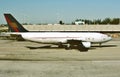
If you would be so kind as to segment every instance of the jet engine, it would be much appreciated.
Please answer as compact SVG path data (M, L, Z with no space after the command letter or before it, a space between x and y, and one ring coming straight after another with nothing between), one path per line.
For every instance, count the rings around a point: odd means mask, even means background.
M91 47L91 43L89 42L82 42L83 46L86 48L90 48Z

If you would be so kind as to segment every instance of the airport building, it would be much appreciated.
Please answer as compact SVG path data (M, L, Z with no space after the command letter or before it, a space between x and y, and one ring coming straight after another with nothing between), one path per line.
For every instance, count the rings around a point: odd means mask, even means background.
M120 32L120 25L81 25L83 26L75 25L24 25L25 28L31 31L99 31L97 32L102 31L107 31Z

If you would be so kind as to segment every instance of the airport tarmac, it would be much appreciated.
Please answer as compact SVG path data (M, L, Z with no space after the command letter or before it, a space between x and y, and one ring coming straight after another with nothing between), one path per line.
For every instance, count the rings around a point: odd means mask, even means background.
M58 48L55 46L51 47L53 48L46 47L42 47L47 45L24 41L6 40L0 40L0 77L120 77L120 41L118 38L117 40L111 41L107 43L104 43L101 48L97 45L93 45L91 49L90 48L88 52L81 52L75 49L70 50L66 50L62 48Z

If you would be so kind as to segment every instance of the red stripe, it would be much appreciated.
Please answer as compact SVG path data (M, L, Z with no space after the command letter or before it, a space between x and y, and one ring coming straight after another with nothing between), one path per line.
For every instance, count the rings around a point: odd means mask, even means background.
M5 16L7 23L8 21L9 26L11 26L11 27L15 32L19 32L18 28L13 26L13 25L9 23L12 23L8 16Z
M12 28L16 31L14 32L19 32L19 30L17 28L13 27Z

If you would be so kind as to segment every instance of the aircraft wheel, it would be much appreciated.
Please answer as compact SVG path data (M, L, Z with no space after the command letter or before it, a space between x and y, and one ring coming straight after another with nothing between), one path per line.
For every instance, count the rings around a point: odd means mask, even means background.
M66 50L70 50L71 49L71 45L69 44L68 43L65 47Z
M63 48L64 46L62 44L57 46L60 48Z
M78 50L81 52L87 52L89 48L86 48L80 45L78 45Z

